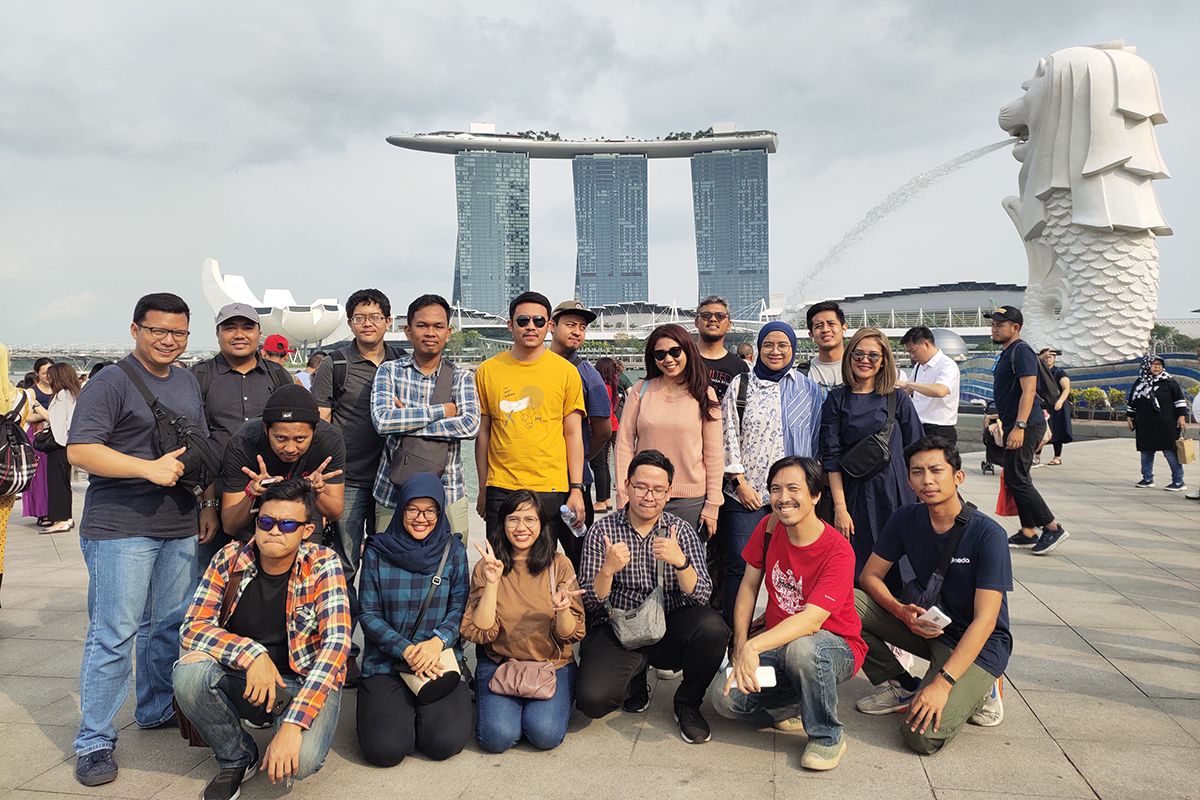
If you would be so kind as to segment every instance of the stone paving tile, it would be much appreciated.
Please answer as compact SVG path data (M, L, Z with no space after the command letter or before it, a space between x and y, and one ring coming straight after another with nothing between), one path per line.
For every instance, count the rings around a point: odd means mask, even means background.
M58 726L44 726L25 723L0 724L0 741L5 742L5 746L0 748L0 790L8 790L20 785L73 756L72 744L76 732L74 727ZM19 743L19 747L12 746Z
M1174 630L1149 630L1135 631L1077 627L1074 631L1103 656L1110 659L1133 659L1166 661L1200 665L1200 645Z
M82 650L82 642L72 642L28 639L19 641L15 640L0 640L0 675L9 675L78 678L80 661Z
M1044 729L1057 741L1078 740L1105 742L1119 747L1127 745L1135 730L1138 745L1149 744L1200 746L1192 741L1184 728L1149 698L1133 695L1108 698L1091 696L1070 692L1027 691L1022 694Z
M39 721L33 718L37 711L68 695L78 687L78 678L55 678L0 675L0 723L8 722L25 723Z
M1194 665L1157 661L1144 661L1125 659L1112 659L1112 664L1150 698L1171 698L1200 699L1200 685L1197 681L1197 670Z
M1194 799L1200 796L1200 783L1196 780L1200 773L1200 749L1162 746L1130 741L1118 744L1076 741L1064 741L1062 745L1070 759L1087 777L1088 781L1100 797L1106 800L1144 800L1149 797L1159 800ZM1130 732L1130 740L1137 738L1137 730Z
M1008 793L1058 797L1093 798L1095 794L1056 743L1026 739L969 737L960 734L944 751L921 759L936 793L944 789L975 789L991 775Z
M1183 728L1195 739L1200 743L1200 699L1159 699L1154 699L1155 704L1162 710L1171 715L1172 719Z

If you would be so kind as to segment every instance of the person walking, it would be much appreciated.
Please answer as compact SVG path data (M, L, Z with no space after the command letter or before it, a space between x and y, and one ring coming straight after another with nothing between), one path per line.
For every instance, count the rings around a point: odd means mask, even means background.
M53 396L48 408L48 423L52 438L51 448L46 451L48 499L47 515L52 524L39 532L49 534L69 531L74 528L72 507L71 467L67 457L66 446L77 399L81 390L78 373L69 364L60 362L49 367L49 378Z
M610 509L610 503L612 495L612 470L610 461L619 427L619 418L624 406L625 391L620 384L620 370L616 361L609 357L602 357L596 361L596 369L605 385L611 408L610 424L611 434L591 460L591 467L595 480L595 502L594 509L597 514L607 513Z
M1073 442L1072 411L1070 400L1070 380L1065 370L1056 365L1056 358L1059 352L1050 348L1043 348L1037 356L1049 370L1059 393L1050 411L1049 423L1051 432L1051 443L1054 455L1052 459L1047 462L1047 466L1057 466L1063 463L1061 458L1064 445Z
M908 393L912 400L926 435L937 435L957 445L957 426L960 391L960 372L957 364L937 348L933 334L928 327L922 325L910 328L901 339L901 344L909 354L913 365L912 374L909 379L899 379L897 386Z
M1165 369L1165 360L1160 355L1149 355L1144 358L1138 377L1130 389L1127 416L1129 428L1135 432L1137 449L1141 458L1141 480L1134 485L1139 488L1154 488L1153 465L1155 453L1162 452L1171 470L1171 483L1164 487L1165 491L1177 492L1186 490L1184 471L1175 450L1175 441L1186 434L1187 403L1180 385Z

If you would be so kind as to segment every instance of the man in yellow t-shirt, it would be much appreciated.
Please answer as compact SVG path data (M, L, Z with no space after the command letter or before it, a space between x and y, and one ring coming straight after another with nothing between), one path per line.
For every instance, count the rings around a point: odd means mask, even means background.
M513 338L512 348L485 361L475 373L481 418L475 453L480 490L475 510L486 520L489 539L502 534L498 510L508 494L519 488L536 492L546 516L554 521L550 528L573 563L577 563L582 540L573 536L561 519L560 506L568 505L580 520L584 520L582 419L584 411L582 384L577 368L544 346L551 310L549 300L538 292L525 292L510 302L508 328Z

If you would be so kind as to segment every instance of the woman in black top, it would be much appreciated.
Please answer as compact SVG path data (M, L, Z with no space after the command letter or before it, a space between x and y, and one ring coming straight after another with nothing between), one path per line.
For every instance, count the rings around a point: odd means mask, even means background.
M1180 491L1185 489L1183 468L1175 452L1175 441L1182 436L1186 428L1187 403L1179 383L1165 371L1165 361L1161 356L1148 355L1143 361L1140 373L1130 390L1127 414L1129 427L1136 432L1136 446L1141 455L1142 479L1135 485L1139 488L1153 488L1153 461L1155 452L1162 452L1170 467L1172 480L1165 490Z

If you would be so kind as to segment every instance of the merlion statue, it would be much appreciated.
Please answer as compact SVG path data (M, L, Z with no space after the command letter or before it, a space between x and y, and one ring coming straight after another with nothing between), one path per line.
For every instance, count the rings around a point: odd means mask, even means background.
M1154 126L1166 122L1153 68L1121 40L1106 44L1064 49L1042 58L1032 79L1023 84L1024 94L1000 109L999 126L1018 139L1012 154L1022 164L1019 175L1020 197L1006 197L1002 204L1025 242L1030 276L1022 310L1026 323L1023 335L1037 347L1052 346L1063 351L1063 360L1075 366L1109 363L1145 354L1158 305L1158 236L1171 234L1157 201L1152 181L1170 177L1157 146Z

